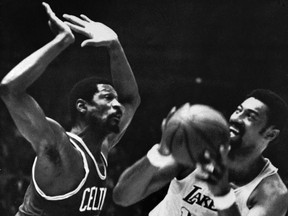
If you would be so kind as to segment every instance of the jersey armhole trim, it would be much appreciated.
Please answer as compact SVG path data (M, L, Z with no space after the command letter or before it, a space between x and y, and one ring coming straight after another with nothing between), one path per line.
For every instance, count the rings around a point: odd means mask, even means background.
M67 199L68 198L79 192L80 189L82 188L86 181L89 173L89 169L88 164L86 157L84 153L72 139L70 139L71 142L74 146L81 154L84 166L85 172L85 176L77 187L77 188L72 191L62 195L51 196L47 195L41 190L36 181L35 176L35 169L37 158L37 157L35 158L32 169L32 180L34 184L36 190L40 196L47 200L54 201Z

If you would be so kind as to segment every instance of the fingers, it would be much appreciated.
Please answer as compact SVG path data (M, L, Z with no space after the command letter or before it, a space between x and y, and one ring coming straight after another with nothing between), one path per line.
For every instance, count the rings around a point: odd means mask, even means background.
M200 179L209 183L214 184L215 184L224 176L225 172L227 172L226 164L223 163L222 158L221 159L216 161L216 159L212 158L210 153L207 149L204 153L202 162L197 164L199 165L198 166L201 171L199 175L198 174L199 179ZM227 149L224 148L224 146L222 147L220 147L220 152L221 154L222 152L221 157L223 153L223 157L226 156L227 158Z
M45 2L42 2L42 4L44 7L46 11L46 12L50 18L51 17L56 16L54 12L52 10L50 6L50 5Z
M175 106L173 107L172 108L168 114L166 118L166 122L168 122L171 117L172 117L176 110L176 107Z
M217 163L215 159L211 157L210 153L207 149L204 153L204 160L203 162L204 166L213 166L213 169L211 173L215 172L216 173L220 173L222 170L222 165L220 161L218 162Z
M167 116L167 117L162 120L161 126L162 134L164 132L164 128L165 129L168 122L171 117L175 112L176 111L176 107L175 106L173 107L172 108L169 112Z
M225 147L226 146L222 145L220 147L220 154L222 159L222 163L226 166L228 162L228 155L231 148L231 147L230 145Z
M73 15L64 14L63 17L64 18L72 24L74 24L74 26L79 25L77 26L84 27L85 27L87 20L83 20ZM89 19L89 18L85 16L85 17Z
M66 21L64 23L68 25L71 29L78 33L85 33L84 29L83 28L78 26L78 25L73 24Z
M213 174L214 170L214 166L210 164L206 165L202 165L198 163L197 162L197 166L200 171L196 174L196 178L202 181L204 181L208 183L213 185L217 184L218 180L218 178L214 175Z
M162 121L161 125L161 129L162 133L163 133L166 126L167 121L165 117Z
M88 22L94 22L90 19L85 15L81 14L80 17Z

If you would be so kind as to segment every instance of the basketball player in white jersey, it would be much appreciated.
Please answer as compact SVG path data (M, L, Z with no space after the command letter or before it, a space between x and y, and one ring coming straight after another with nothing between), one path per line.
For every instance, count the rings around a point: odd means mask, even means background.
M95 22L84 15L77 17L70 15L64 15L65 23L56 16L48 4L43 3L49 18L49 26L56 35L52 40L26 58L10 71L2 80L0 86L0 94L21 134L30 142L37 155L32 170L32 177L31 182L26 192L23 203L19 208L17 216L28 215L66 216L77 215L99 215L103 206L107 189L106 182L106 173L108 151L116 145L126 130L140 102L137 84L116 33L104 24ZM74 42L74 36L71 29L89 38L81 44L85 46L97 47L102 46L106 47L109 53L112 79L113 83L93 78L84 80L77 84L70 93L70 108L73 125L70 133L66 133L62 126L57 122L45 116L43 111L39 105L26 91L28 87L42 75L48 65L62 52Z
M214 216L218 215L225 216L284 216L288 206L288 195L286 187L277 173L277 168L272 165L270 161L262 156L263 151L267 148L268 144L276 140L287 119L287 104L278 95L268 90L258 89L250 93L245 100L239 105L230 118L230 146L224 145L219 149L221 157L217 159L212 158L207 150L203 156L203 160L193 165L181 160L175 161L164 142L165 130L165 119L162 126L162 139L159 145L153 146L146 156L124 171L114 189L113 196L115 202L123 206L128 206L137 202L170 183L167 195L150 213L151 216ZM168 116L173 114L173 109Z

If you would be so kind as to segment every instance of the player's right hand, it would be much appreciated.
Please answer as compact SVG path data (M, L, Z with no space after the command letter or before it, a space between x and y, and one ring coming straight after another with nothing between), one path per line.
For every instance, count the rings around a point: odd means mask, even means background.
M52 10L49 4L42 2L42 4L44 7L49 18L49 19L48 23L51 30L56 36L58 35L62 35L64 36L66 40L65 41L69 43L73 43L75 40L75 38L69 26L59 19Z
M169 155L171 154L170 149L166 142L167 138L168 135L169 137L169 133L167 133L166 126L167 128L167 124L170 118L172 117L176 110L176 109L175 105L170 111L167 116L167 117L163 119L161 126L162 135L161 138L159 152L163 155Z
M118 41L118 37L117 35L112 29L105 25L99 22L95 22L84 15L80 15L80 17L77 17L73 15L64 14L63 16L67 21L65 22L72 30L85 36L89 38L83 42L82 42L81 46L83 47L88 45L89 46L97 46L95 47L104 46L109 47L113 44L111 43Z

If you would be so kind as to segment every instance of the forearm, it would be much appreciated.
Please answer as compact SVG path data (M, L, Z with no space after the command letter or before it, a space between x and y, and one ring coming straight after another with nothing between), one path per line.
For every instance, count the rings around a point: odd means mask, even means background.
M163 155L159 152L158 148L158 144L156 144L148 151L147 155L138 161L124 172L121 176L118 183L114 189L113 194L113 198L116 203L120 205L127 206L131 205L143 199L162 188L170 182L174 177L178 176L183 167L176 163L172 156Z
M140 98L138 90L138 88L134 75L127 59L123 49L119 41L115 39L111 44L108 49L110 56L110 60L111 72L113 83L115 88L118 93L119 99L123 103L128 102L126 103L140 102Z
M1 82L1 85L7 87L10 92L19 93L23 92L38 78L39 78L46 68L51 62L53 60L67 47L73 42L73 38L71 38L65 34L59 34L51 41L38 50L36 51L26 58L15 67L5 76Z
M128 206L133 204L145 198L150 193L146 193L149 187L151 181L154 175L159 169L153 166L152 166L146 156L137 162L132 166L125 170L120 177L118 182L113 191L113 198L114 202L120 205L124 206Z

